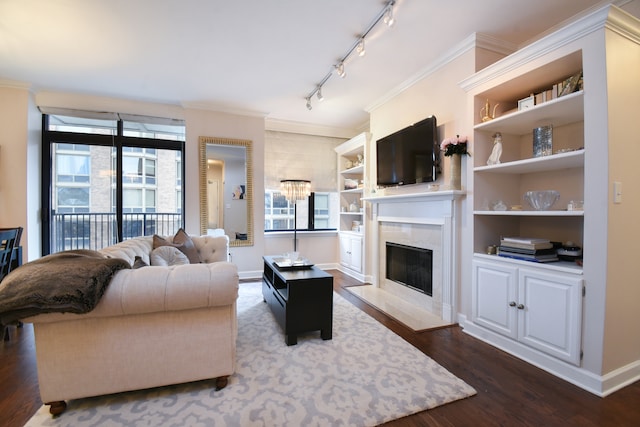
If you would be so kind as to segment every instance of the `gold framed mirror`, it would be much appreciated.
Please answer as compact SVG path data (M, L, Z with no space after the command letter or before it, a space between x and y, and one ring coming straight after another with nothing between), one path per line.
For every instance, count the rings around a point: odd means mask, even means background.
M230 246L252 246L254 238L253 233L252 141L235 139L200 136L199 141L200 221L201 234L226 234L230 240Z

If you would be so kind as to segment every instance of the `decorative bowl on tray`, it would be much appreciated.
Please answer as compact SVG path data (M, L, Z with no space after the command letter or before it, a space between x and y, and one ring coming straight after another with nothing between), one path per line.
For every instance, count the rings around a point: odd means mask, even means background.
M543 191L528 191L524 194L523 198L527 203L530 206L535 210L541 211L545 210L549 210L553 205L558 200L560 195L558 191L554 190L545 190Z

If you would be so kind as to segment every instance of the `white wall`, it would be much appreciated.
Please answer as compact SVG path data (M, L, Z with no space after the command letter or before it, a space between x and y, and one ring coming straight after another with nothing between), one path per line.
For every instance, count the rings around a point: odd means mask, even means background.
M264 204L264 118L234 115L203 110L193 109L184 109L184 116L187 126L185 164L185 195L187 210L185 218L185 227L189 233L197 234L200 232L199 201L198 138L202 136L251 140L253 144L253 199L254 203L253 216L254 246L231 247L232 262L237 263L241 278L248 277L260 277L262 269L262 257L264 253Z

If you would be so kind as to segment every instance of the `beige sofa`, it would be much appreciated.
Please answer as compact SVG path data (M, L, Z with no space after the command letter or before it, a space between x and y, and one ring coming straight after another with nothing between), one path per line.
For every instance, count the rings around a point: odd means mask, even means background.
M85 314L58 313L40 314L23 320L34 324L38 377L42 401L50 405L50 412L56 416L66 408L65 400L215 378L217 389L224 387L235 368L237 328L236 305L239 280L236 266L228 261L228 237L194 236L192 240L203 263L168 266L146 266L142 268L121 270L115 273L106 291L93 311ZM153 242L151 236L132 239L101 250L105 255L126 259L132 266L137 255L148 265Z

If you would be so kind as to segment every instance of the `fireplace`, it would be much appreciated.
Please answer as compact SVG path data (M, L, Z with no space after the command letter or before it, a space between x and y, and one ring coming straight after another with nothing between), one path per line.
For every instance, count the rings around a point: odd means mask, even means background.
M400 284L429 296L433 295L432 273L433 271L433 251L429 249L414 247L390 242L386 242L386 278Z
M464 193L456 191L439 191L423 193L391 194L364 199L373 205L372 220L377 226L372 234L372 245L374 249L377 268L371 281L381 290L422 309L449 322L455 322L455 295L458 265L458 250L456 226L459 199ZM388 275L387 270L394 270L393 262L387 265L387 253L389 246L394 253L398 248L414 248L421 252L417 257L428 256L430 290L425 289L427 285L416 285L410 281L394 278ZM407 287L399 282L410 283ZM421 283L422 278L418 278L416 283Z

